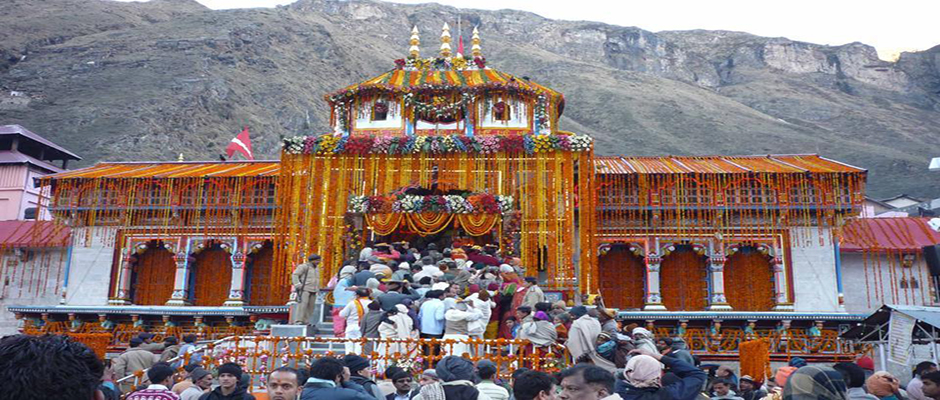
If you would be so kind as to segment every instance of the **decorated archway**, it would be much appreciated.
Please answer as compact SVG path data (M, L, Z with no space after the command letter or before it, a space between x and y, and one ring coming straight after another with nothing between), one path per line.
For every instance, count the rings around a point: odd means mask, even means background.
M735 311L771 311L775 305L775 297L774 274L771 262L772 258L769 254L766 246L742 246L738 247L731 247L724 268L724 291L727 301Z
M622 309L640 309L644 305L646 269L639 247L634 245L618 243L612 245L606 244L601 246L599 257L599 290L603 297L606 306Z
M677 245L667 254L663 258L661 265L661 282L662 302L668 311L699 311L704 310L707 304L708 288L707 260L700 248L694 248L690 245Z
M192 295L192 304L198 306L221 306L228 299L231 286L232 272L231 248L229 244L209 241L199 245L194 253L192 261L193 266L191 291Z
M173 294L176 265L173 252L167 250L161 241L153 241L138 247L138 253L133 267L132 284L132 296L133 304L142 305L164 305Z

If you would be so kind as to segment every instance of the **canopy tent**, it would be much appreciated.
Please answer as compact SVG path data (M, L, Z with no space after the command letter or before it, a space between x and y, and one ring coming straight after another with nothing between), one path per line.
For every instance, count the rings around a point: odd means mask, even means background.
M840 338L862 344L867 344L877 346L879 358L882 366L886 365L886 346L897 343L897 338L892 338L890 330L892 317L898 314L914 321L910 344L929 345L934 363L938 362L938 342L940 342L940 307L931 307L896 305L883 305L854 327L841 334Z

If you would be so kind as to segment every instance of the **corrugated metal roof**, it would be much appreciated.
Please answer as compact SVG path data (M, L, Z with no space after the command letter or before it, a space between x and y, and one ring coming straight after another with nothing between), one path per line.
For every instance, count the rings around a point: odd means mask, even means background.
M36 142L54 149L71 157L70 159L77 160L81 160L81 157L58 145L34 133L19 125L14 124L12 125L4 125L0 126L0 135L20 135Z
M730 174L750 173L853 173L866 172L866 170L812 154L803 155L765 155L743 156L671 156L649 157L596 157L595 162L596 172L600 174L674 174L681 173Z
M70 229L66 226L61 225L50 221L30 221L12 220L10 221L0 221L0 247L6 248L27 247L64 247L68 245L70 234Z
M840 250L852 252L861 251L921 251L923 246L940 244L940 234L929 228L928 223L929 218L909 217L901 217L897 218L858 218L848 221L843 228L840 244Z
M165 179L199 177L234 177L257 176L278 176L280 163L276 161L245 161L243 162L147 162L133 163L109 162L97 164L91 167L65 172L49 176L54 179L110 178L117 179L140 178L161 178Z

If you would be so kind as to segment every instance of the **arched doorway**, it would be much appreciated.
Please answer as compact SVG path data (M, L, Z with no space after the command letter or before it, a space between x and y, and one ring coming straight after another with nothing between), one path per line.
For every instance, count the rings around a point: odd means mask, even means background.
M136 264L133 269L132 281L132 299L134 305L164 305L170 298L173 292L176 269L176 264L173 253L165 248L163 242L151 241L144 252L138 255Z
M192 264L193 270L192 291L192 304L198 306L220 306L227 300L231 286L232 269L231 254L216 243L208 243L206 248L195 255L195 260Z
M612 245L607 253L599 257L599 288L606 306L622 309L640 309L644 306L645 286L645 264L642 258L631 251L627 245Z
M689 245L681 245L668 255L664 257L661 264L660 281L664 306L670 311L700 311L705 309L708 294L707 285L707 272L706 257L697 253Z
M246 293L248 304L253 305L265 305L282 304L288 300L278 298L279 290L277 290L272 279L273 253L273 243L270 241L265 241L261 248L250 254L250 261L246 262L247 271L246 275L248 280L246 284L247 292Z
M769 257L751 246L742 247L728 258L724 267L724 292L730 306L736 311L770 311L775 305L775 297L774 276Z

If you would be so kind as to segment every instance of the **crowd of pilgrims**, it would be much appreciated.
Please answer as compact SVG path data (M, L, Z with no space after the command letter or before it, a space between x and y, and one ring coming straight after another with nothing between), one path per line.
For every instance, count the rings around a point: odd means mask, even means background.
M127 400L488 400L908 400L940 400L940 372L934 362L920 362L913 371L914 378L904 387L899 379L884 371L875 372L872 358L863 357L854 362L809 365L802 359L794 358L771 376L758 379L747 376L738 378L730 366L711 368L688 363L674 350L667 348L655 353L641 348L632 350L624 368L611 371L584 358L553 374L521 367L512 371L511 375L501 374L496 362L485 359L474 362L465 357L445 356L430 369L407 370L395 365L376 371L374 362L361 355L349 354L341 357L323 356L300 369L281 367L267 373L257 382L237 363L225 363L209 369L193 362L180 369L166 362L155 363L147 369L145 376L149 382L143 387L122 392L106 364L87 346L63 335L13 335L0 339L0 392L6 400L117 400L123 397Z
M621 327L616 320L614 311L603 307L598 297L583 298L583 304L571 307L563 299L549 302L534 276L527 276L519 258L501 257L496 246L473 246L439 249L433 242L420 250L402 241L391 245L382 243L364 247L356 258L351 258L327 286L332 290L332 310L333 332L337 337L394 339L421 338L454 339L525 339L532 343L524 351L559 354L558 345L567 346L573 362L582 357L593 357L594 362L611 370L624 367L629 352L637 347L656 352L651 332L634 324ZM348 353L415 355L419 349L397 344L386 345L351 341L346 344ZM458 343L442 348L445 354L459 355L507 349L481 348Z

